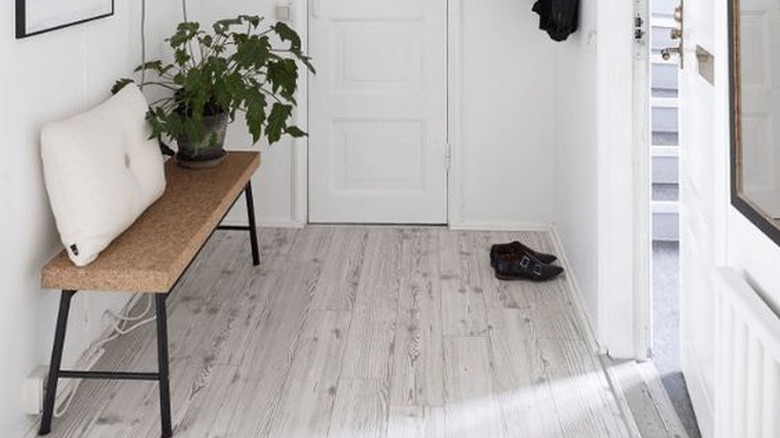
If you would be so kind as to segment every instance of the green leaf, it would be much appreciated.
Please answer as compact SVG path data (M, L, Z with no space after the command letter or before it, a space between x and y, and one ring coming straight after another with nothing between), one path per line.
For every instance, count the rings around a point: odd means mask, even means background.
M144 70L152 70L159 71L163 69L163 66L162 61L158 60L154 60L156 61L150 61L145 63L138 66L134 71L137 72Z
M269 62L266 77L271 84L273 93L278 93L288 101L295 102L294 95L297 88L297 78L298 80L297 66L294 60L290 59L284 59L277 62Z
M255 15L240 15L238 18L243 22L249 22L253 28L257 28L263 19L262 17Z
M269 143L269 144L273 144L280 140L283 133L285 133L287 127L286 123L292 112L293 106L279 103L274 103L272 110L268 118L266 133Z
M268 61L270 53L270 44L267 37L259 37L255 36L247 37L242 35L235 38L236 44L236 52L232 57L240 68L253 69L258 69L265 65Z
M270 28L274 30L274 31L280 38L283 42L288 40L290 43L290 50L297 51L301 50L301 41L300 37L297 32L296 32L286 24L283 22L278 22Z
M131 83L135 83L135 81L131 79L126 78L122 78L118 80L117 80L113 86L112 85L111 91L112 95L116 94L117 93L127 85Z
M297 138L308 136L308 134L307 133L296 126L290 126L285 129L285 133L292 136L292 137Z
M299 60L303 63L312 74L316 74L316 70L311 61L312 58L304 55L300 52L298 51L293 51L293 53L296 57Z
M192 59L186 49L179 49L175 51L175 63L181 67L184 66Z

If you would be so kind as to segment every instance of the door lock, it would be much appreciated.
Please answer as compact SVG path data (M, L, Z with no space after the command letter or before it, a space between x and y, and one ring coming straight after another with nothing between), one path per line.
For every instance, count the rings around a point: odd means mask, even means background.
M667 61L671 59L672 54L676 54L682 56L682 51L680 47L672 47L670 48L666 48L662 49L661 53L662 57L665 61Z
M671 47L662 49L661 54L662 58L667 61L670 60L673 54L679 55L679 61L680 69L684 69L684 5L683 0L681 0L680 5L675 8L674 19L680 26L670 30L670 38L673 40L679 40L679 45L676 47Z

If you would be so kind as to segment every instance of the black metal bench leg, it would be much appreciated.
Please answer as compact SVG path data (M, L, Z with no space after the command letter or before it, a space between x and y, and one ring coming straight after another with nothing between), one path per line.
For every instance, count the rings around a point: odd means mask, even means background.
M169 378L169 364L168 347L166 302L167 294L156 294L156 316L158 351L159 385L162 437L167 438L172 436L170 397Z
M63 290L61 295L59 311L56 324L56 328L48 376L47 386L44 400L43 415L39 431L39 435L46 435L50 433L59 376L66 332L70 305L72 298L77 291Z
M257 267L260 263L257 236L257 232L254 206L251 183L251 181L246 184L245 193L246 205L248 217L250 237L253 265Z

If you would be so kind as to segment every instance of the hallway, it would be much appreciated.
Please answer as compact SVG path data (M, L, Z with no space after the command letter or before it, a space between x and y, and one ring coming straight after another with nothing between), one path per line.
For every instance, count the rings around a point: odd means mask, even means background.
M174 432L178 437L309 437L624 437L629 432L575 301L569 277L563 276L549 283L499 282L492 274L487 255L489 244L518 239L545 252L561 253L549 232L457 232L442 228L356 227L310 227L303 229L263 229L260 234L262 264L254 269L249 262L249 248L243 235L220 231L212 238L168 302ZM158 437L157 388L155 383L87 381L81 385L67 413L54 421L53 437ZM153 326L146 326L108 345L96 369L154 369L156 357ZM136 304L135 315L144 308L144 297Z

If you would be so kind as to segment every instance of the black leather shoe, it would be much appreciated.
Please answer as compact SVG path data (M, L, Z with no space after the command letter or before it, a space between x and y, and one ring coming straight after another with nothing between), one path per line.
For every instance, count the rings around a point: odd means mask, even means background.
M543 263L531 255L527 254L513 254L496 257L495 274L498 279L508 281L522 280L541 281L551 280L564 272L564 268L557 266Z
M548 264L552 263L558 259L555 255L538 252L517 241L506 244L497 244L491 246L490 254L491 266L496 267L496 258L510 254L527 254L543 263Z

